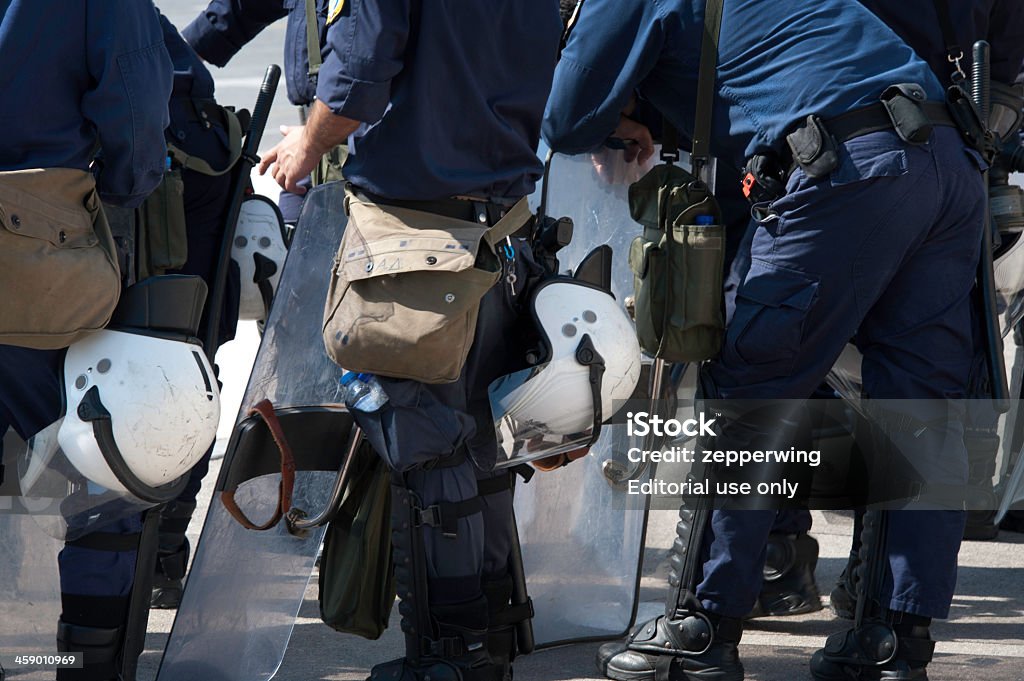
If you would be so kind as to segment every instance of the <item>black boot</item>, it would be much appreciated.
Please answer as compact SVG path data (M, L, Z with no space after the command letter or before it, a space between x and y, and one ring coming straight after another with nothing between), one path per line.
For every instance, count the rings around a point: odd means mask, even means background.
M743 667L739 659L737 646L742 634L742 623L741 619L720 617L712 613L696 613L677 620L671 620L666 616L660 616L635 628L626 640L606 644L599 649L597 661L600 669L607 677L619 681L684 681L690 679L705 681L742 681L744 677Z
M836 616L843 619L854 620L856 607L856 597L854 577L859 563L859 558L857 552L852 552L845 567L830 594L830 606Z
M757 601L748 618L775 616L789 616L810 613L822 609L821 598L814 577L819 551L818 541L806 534L796 535L772 534L769 539L764 574L764 582Z
M903 619L895 625L877 620L868 621L858 629L852 629L830 636L824 648L815 652L811 659L810 670L815 681L928 681L927 665L932 659L935 645L929 634L929 619L898 613L890 613L889 619Z
M158 552L152 590L151 607L158 609L175 609L180 605L183 592L184 580L190 552L190 546L187 538L177 551L170 553Z

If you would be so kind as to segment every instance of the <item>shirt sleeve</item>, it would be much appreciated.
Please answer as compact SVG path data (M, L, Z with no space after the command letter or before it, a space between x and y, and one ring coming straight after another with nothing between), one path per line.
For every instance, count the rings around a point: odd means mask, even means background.
M288 12L283 0L211 0L205 11L198 16L182 31L182 35L190 45L206 62L222 67L246 44L270 24L286 16Z
M99 137L101 162L98 178L98 188L103 199L114 204L134 208L161 182L166 154L164 131L168 124L168 102L172 87L173 67L164 44L156 10L150 0L92 0L88 5L87 24L88 68L93 85L82 97L82 112L94 126Z
M328 27L322 65L318 75L317 97L334 113L355 120L370 123L376 122L385 114L390 98L392 81L401 71L411 23L411 0L348 0L338 18Z
M621 111L628 103L635 89L656 65L664 43L664 24L654 3L649 0L589 0L583 5L580 15L556 69L552 89L544 116L542 134L549 147L555 151L568 154L583 153L600 145L617 127Z

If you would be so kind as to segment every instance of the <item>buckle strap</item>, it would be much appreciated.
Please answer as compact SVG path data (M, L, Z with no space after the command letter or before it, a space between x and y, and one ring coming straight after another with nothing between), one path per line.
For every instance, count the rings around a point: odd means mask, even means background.
M512 486L513 474L505 474L488 478L478 479L477 483L478 493L480 497L492 495L511 490Z
M433 639L422 637L420 645L420 652L422 656L429 657L435 657L443 659L450 659L462 656L468 652L464 642L461 637L442 637L437 639Z
M440 527L442 532L445 537L453 538L457 536L458 520L478 513L482 512L483 504L480 498L476 496L459 502L443 502L423 508L415 507L413 509L416 526Z
M130 552L137 551L141 537L140 533L123 534L103 532L93 532L77 539L65 542L66 546L100 551L117 552Z
M489 623L492 626L508 626L532 619L535 615L534 607L531 599L527 598L527 602L514 605L506 606L499 612L492 614Z

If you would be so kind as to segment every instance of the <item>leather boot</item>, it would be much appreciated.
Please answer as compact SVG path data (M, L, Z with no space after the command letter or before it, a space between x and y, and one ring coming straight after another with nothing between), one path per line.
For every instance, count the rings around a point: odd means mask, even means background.
M763 585L757 601L748 618L776 616L791 616L815 612L822 609L821 598L814 577L819 551L818 541L806 534L796 535L772 534L768 543Z
M742 620L735 618L720 617L712 613L696 613L674 621L663 615L637 626L625 640L606 644L599 649L597 659L599 670L609 678L619 681L742 681L744 674L737 647L742 634Z

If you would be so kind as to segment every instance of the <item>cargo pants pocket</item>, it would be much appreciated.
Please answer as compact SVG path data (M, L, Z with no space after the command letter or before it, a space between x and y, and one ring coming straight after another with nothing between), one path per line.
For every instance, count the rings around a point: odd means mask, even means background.
M726 352L734 354L738 362L757 367L767 373L778 376L786 375L792 371L799 356L805 333L805 324L809 311L816 300L819 282L812 275L784 268L762 261L754 260L744 281L737 293L736 308L727 333Z

